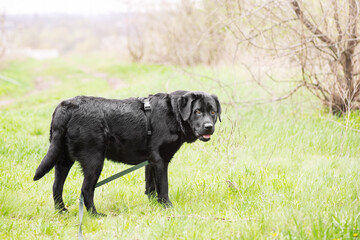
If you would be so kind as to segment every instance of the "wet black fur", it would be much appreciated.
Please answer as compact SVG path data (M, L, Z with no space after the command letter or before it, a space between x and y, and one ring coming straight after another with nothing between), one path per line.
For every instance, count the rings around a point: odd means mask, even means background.
M84 179L81 190L84 197L84 202L88 211L93 214L98 214L93 201L95 186L102 170L105 158L118 162L133 165L149 160L150 164L145 168L146 186L146 194L151 197L157 193L158 201L170 207L171 205L168 195L168 163L184 142L192 143L198 139L205 141L210 140L202 136L214 133L217 118L220 118L221 108L217 97L203 92L178 91L168 94L161 93L149 96L152 109L150 120L153 131L149 144L146 133L146 118L141 99L133 98L121 100L81 96L62 101L57 107L53 113L50 132L50 145L48 151L36 171L34 180L40 179L55 166L55 178L53 186L53 196L56 209L60 211L67 211L62 198L63 186L66 178L75 160L79 162L83 171Z

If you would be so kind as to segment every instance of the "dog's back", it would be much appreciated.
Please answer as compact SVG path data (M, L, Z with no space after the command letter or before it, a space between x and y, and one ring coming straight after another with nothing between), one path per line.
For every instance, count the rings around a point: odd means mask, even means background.
M132 152L132 148L142 149L146 152L146 145L141 143L145 136L145 116L143 112L141 102L135 98L121 100L113 99L107 99L98 97L78 96L70 99L62 101L56 108L53 114L50 130L50 145L47 153L41 162L35 173L34 180L38 180L41 178L53 168L61 156L65 154L71 161L80 160L80 156L87 150L97 148L98 152L107 150L106 155L109 159L119 162L123 162L129 164L134 164L146 160L146 154L139 150ZM127 149L127 154L123 154L125 149ZM112 133L118 133L116 136Z

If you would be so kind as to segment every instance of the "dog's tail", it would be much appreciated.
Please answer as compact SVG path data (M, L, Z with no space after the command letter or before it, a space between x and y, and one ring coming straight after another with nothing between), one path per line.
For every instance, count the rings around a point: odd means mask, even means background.
M52 116L52 120L50 130L50 145L47 153L41 162L37 169L34 177L34 181L38 180L44 176L47 173L54 167L58 160L62 155L66 149L65 137L66 133L66 128L67 124L71 117L71 110L65 106L62 102L55 110Z

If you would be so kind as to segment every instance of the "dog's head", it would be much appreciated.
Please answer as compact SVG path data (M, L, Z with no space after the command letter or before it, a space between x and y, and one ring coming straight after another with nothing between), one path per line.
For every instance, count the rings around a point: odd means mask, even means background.
M221 106L219 101L216 95L212 95L202 92L188 92L178 99L179 114L180 113L182 119L186 122L188 122L195 136L202 141L209 141L211 137L215 130L215 124L218 117L221 122L220 113L221 115Z

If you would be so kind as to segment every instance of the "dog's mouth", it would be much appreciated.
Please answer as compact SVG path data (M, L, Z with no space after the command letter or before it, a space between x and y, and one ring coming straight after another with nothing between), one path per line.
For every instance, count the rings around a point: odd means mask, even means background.
M200 135L199 138L200 140L205 142L210 140L211 136L211 134L203 134L205 135Z

